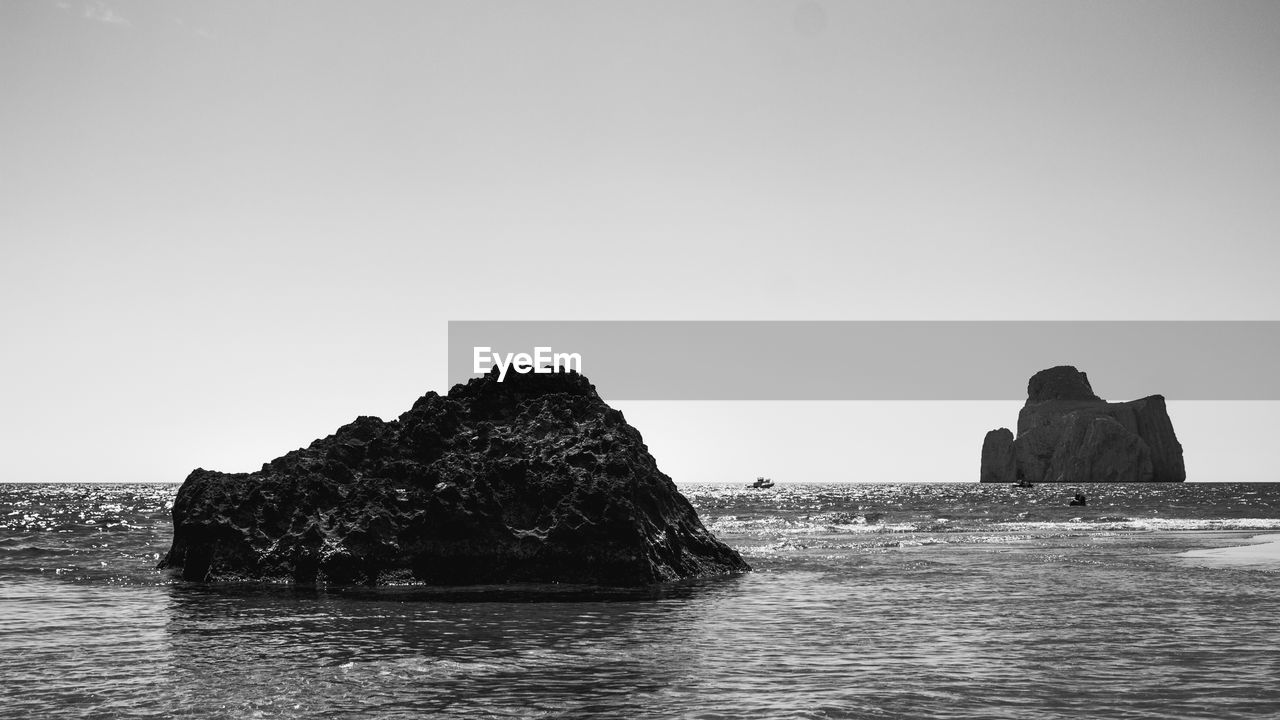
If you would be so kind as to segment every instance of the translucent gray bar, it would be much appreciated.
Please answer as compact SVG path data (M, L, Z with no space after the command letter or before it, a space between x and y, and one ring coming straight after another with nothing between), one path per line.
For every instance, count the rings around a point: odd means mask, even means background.
M1028 378L1038 370L1058 365L1073 365L1087 373L1098 396L1115 401L1159 393L1172 400L1280 400L1280 321L482 321L449 322L449 383L473 378L475 347L488 347L499 353L533 353L537 346L581 355L581 369L607 400L1024 400Z

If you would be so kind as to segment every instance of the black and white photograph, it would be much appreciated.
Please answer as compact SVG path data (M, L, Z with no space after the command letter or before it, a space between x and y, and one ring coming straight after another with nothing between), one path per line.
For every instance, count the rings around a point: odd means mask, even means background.
M1280 1L1258 0L0 0L0 718L381 718L615 720L1270 720L1280 714Z

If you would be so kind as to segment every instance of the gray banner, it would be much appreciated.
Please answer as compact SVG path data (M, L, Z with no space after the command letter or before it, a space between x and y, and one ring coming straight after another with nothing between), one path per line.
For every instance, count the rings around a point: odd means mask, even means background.
M449 322L449 379L451 384L474 378L478 347L484 370L493 364L494 353L507 366L511 355L543 353L545 366L556 353L578 355L581 370L609 400L1024 400L1028 378L1038 370L1057 365L1073 365L1087 373L1096 393L1109 400L1123 400L1159 393L1172 400L1280 400L1280 321L478 321Z

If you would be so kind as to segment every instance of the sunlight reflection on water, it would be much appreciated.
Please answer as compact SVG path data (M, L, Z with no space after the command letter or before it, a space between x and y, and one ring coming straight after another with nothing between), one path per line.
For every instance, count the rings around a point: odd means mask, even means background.
M791 545L780 543L771 529L724 536L745 551L758 572L741 577L697 582L648 598L613 597L584 602L511 598L487 602L417 601L400 597L282 589L210 588L171 581L151 569L167 545L164 495L141 493L132 499L115 495L98 510L139 529L85 532L84 523L50 519L51 530L9 528L0 540L0 649L5 679L0 716L300 717L368 712L381 717L549 717L1076 718L1270 717L1279 705L1280 571L1207 567L1176 557L1185 549L1239 543L1253 533L1065 530L1007 532L975 526L953 533L808 532ZM761 496L727 501L694 499L704 516L839 512L917 513L927 500L873 490L883 507L853 510L828 497L790 498L773 511ZM965 503L951 500L932 515L966 516Z

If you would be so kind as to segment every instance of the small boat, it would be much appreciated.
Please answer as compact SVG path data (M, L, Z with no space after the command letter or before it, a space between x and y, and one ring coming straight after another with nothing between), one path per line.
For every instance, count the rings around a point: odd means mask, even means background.
M766 489L774 486L774 482L770 479L762 476L759 476L753 484L748 487L755 489Z
M1024 478L1016 483L1015 487L1022 488L1029 488L1034 487L1032 483Z

